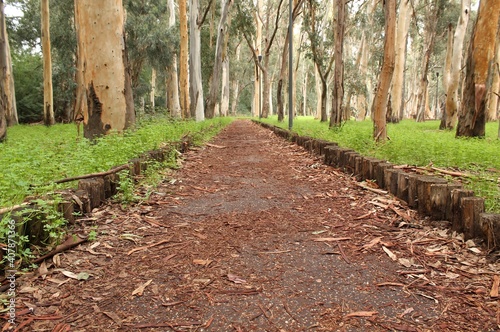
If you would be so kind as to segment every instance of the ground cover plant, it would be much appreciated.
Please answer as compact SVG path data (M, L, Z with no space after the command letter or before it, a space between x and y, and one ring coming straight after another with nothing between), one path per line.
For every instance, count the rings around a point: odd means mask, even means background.
M58 124L51 127L26 125L20 125L9 128L8 141L0 145L0 207L5 207L20 203L26 196L41 194L60 188L75 185L76 182L56 186L51 182L68 177L98 172L107 171L112 167L122 164L144 152L155 149L168 142L177 141L184 135L193 134L194 143L200 143L216 134L226 125L232 121L230 118L219 118L202 122L174 120L166 117L156 117L142 120L138 125L138 129L121 134L109 135L99 139L93 143L78 135L76 126L72 124Z
M388 135L390 140L382 144L375 143L372 138L373 126L372 121L365 121L359 122L351 121L344 123L341 128L333 129L328 129L328 123L322 123L310 117L299 117L294 120L293 131L301 135L328 140L336 142L341 146L351 148L364 155L388 160L392 163L402 165L406 164L423 167L431 164L436 167L454 169L470 176L461 178L465 187L474 190L475 194L486 199L486 211L491 212L500 212L500 140L497 139L498 123L488 123L486 127L486 135L485 139L469 138L455 138L455 131L438 131L439 121L416 122L412 120L405 120L398 124L388 124ZM288 122L279 123L276 117L262 120L287 129Z

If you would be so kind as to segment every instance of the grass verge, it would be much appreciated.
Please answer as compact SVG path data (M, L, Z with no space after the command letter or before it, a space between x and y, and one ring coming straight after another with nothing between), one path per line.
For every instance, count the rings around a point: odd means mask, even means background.
M337 142L341 146L353 149L363 155L387 160L395 164L405 164L419 166L426 166L430 164L436 167L454 169L471 175L461 179L465 187L474 190L476 195L486 199L486 211L500 213L500 140L497 139L498 123L488 123L486 127L486 135L485 139L467 138L456 139L454 131L439 131L439 121L428 121L421 123L417 123L411 120L405 120L398 124L388 124L388 134L390 140L382 144L375 143L372 138L373 125L371 121L356 122L352 121L347 122L340 128L330 130L327 123L322 123L310 117L299 117L294 120L293 131L301 135ZM279 123L275 116L262 121L287 129L288 122Z
M138 130L127 131L122 134L109 135L99 139L94 143L78 136L76 126L72 124L58 124L51 127L24 125L20 125L8 129L8 141L0 145L0 208L20 203L26 196L43 194L58 189L70 187L76 183L58 185L50 184L53 181L69 177L109 170L111 167L123 164L147 151L156 149L166 142L177 141L187 134L192 134L195 144L199 144L211 138L233 120L229 118L218 118L202 122L174 120L166 117L156 117L142 120L138 125Z

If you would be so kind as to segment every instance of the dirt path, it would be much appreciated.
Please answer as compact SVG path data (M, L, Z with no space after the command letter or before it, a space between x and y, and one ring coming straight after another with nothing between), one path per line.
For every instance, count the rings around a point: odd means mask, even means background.
M183 167L157 188L144 203L122 210L119 205L109 205L79 222L87 230L98 224L97 240L60 255L49 264L46 278L37 275L20 280L20 302L35 309L34 313L19 317L21 323L37 316L24 330L29 331L52 331L56 325L61 332L70 327L72 331L418 331L492 331L498 328L498 299L490 297L490 287L499 266L489 263L474 245L433 226L427 226L396 200L360 189L350 177L326 166L300 148L247 121L236 121L205 148L187 153L184 158ZM63 271L90 273L88 281L78 281L64 276Z

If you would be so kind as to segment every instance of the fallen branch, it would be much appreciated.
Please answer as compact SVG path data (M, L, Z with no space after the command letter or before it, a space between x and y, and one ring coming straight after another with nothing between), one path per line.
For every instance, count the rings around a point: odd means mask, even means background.
M448 175L458 177L472 177L468 174L459 172L455 172L442 169L434 167L431 167L432 170Z
M151 244L144 246L136 248L133 249L128 252L127 255L131 255L132 253L146 249L160 245L171 241L172 237L168 238L170 239L163 240L156 243Z
M379 194L384 195L388 194L388 192L384 190L373 188L370 187L365 185L362 183L356 183L356 185L362 188L373 192Z
M54 182L55 184L59 184L78 180L91 178L96 177L102 177L113 174L126 169L129 169L130 165L126 164L128 165L123 165L115 168L111 170L104 172L95 173L78 176L72 177L67 178L55 181Z
M33 261L34 264L39 264L44 261L44 260L52 257L57 254L73 248L87 241L88 239L87 237L83 238L79 238L75 236L69 236L66 241L59 245L53 250L47 254L41 257L40 257Z
M339 249L342 257L348 265L349 263L350 265L350 262L346 256L342 247L340 243L338 242L337 241L338 247Z

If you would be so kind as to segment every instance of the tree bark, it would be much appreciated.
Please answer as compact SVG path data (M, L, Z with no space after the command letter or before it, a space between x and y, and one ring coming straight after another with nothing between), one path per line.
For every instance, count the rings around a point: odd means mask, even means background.
M453 49L453 30L452 32L453 25L450 23L448 26L446 54L444 68L442 78L443 90L446 92L448 88L451 76L452 61ZM439 129L442 130L446 129L446 117L447 119L446 110L446 105L445 109L442 115Z
M386 123L386 108L389 90L394 70L395 54L394 55L396 24L396 0L385 0L384 6L385 20L385 30L384 51L384 55L382 67L378 85L372 106L372 110L374 126L373 136L376 141L381 142L385 141L387 138Z
M229 112L229 101L230 97L229 78L229 74L230 66L229 57L225 54L222 64L222 80L221 103L221 107L220 111L222 116L227 116Z
M397 22L397 30L395 52L395 64L391 92L391 100L392 114L388 117L390 122L396 122L400 120L400 115L404 106L403 100L404 82L404 76L407 46L406 48L409 27L410 19L409 12L410 4L410 0L401 0L399 7L399 12Z
M6 81L6 75L8 63L7 62L7 40L6 25L4 11L4 4L3 0L0 0L0 142L2 142L6 139L7 135L7 122L6 115L8 107L8 97L6 89L7 82Z
M4 84L5 94L7 98L6 116L7 126L13 126L18 124L18 118L16 101L14 80L13 73L13 68L9 41L5 23L3 27L4 31L6 52L6 60Z
M485 137L486 110L486 95L494 70L492 64L495 52L495 43L497 32L499 28L500 6L500 1L494 0L482 0L480 4L478 15L471 41L469 47L466 69L466 79L464 89L463 98L460 110L456 135L468 137Z
M154 111L155 107L155 103L156 85L156 80L157 76L156 69L152 68L151 83L150 99L150 103L152 111Z
M53 104L52 68L51 52L50 33L50 23L49 0L41 0L41 19L42 35L41 37L42 41L43 63L44 92L44 124L48 126L53 125L55 122Z
M189 49L188 40L187 15L187 0L179 0L179 11L180 33L180 64L179 62L180 70L179 78L180 84L179 88L180 94L180 99L181 113L183 118L188 118L191 116L190 109L189 83L188 70L189 65L188 60L188 47Z
M125 45L124 20L124 12L122 0L111 0L103 2L96 0L75 0L75 22L78 44L79 77L81 86L80 92L82 100L84 131L84 137L91 139L115 131L120 132L132 126L135 122L134 106L130 78L127 68L127 54Z
M339 127L342 122L342 118L344 110L343 108L344 88L344 63L343 59L344 37L345 27L346 5L345 0L337 0L337 18L335 42L335 61L334 78L333 103L329 127Z
M500 98L500 25L497 31L496 39L495 54L494 60L492 64L491 73L493 77L491 87L488 92L488 96L487 121L495 121L498 117L499 106ZM500 125L499 127L499 135L500 133Z
M255 15L256 37L254 44L254 49L257 55L261 55L262 49L262 31L263 27L262 16L263 0L256 0L257 9ZM260 89L260 81L261 77L259 68L256 64L254 75L254 90L252 108L252 112L254 117L258 117L260 112L260 103L259 95Z
M463 43L464 41L470 14L470 0L462 0L461 9L461 15L458 21L453 40L452 58L451 61L450 78L447 86L446 95L446 129L452 129L455 127L457 121L458 101L458 92L460 77L460 73L462 66Z
M190 114L196 118L196 121L202 121L205 119L204 100L204 96L202 83L201 60L201 23L199 19L199 0L190 0L189 15L190 19L189 30L190 28L189 41L190 41L189 48L190 49L189 54L190 64L189 68L190 84L189 94L191 102L190 110Z
M234 78L233 77L232 83L233 99L232 97L231 113L233 116L237 114L236 113L239 97L240 91L240 85L239 81L240 81L238 77ZM238 44L235 51L236 55L236 63L240 63L240 56L241 44Z
M284 120L284 103L283 96L284 82L286 78L287 74L289 39L290 38L289 34L288 29L286 34L281 59L281 66L279 74L279 78L277 88L277 109L278 121L281 122ZM304 0L293 0L292 25L298 16L301 12L301 7L304 1Z
M171 66L167 70L168 73L167 78L167 84L166 88L167 92L167 109L169 110L172 117L177 118L181 117L181 111L179 97L179 82L177 70L178 70L177 58L177 54L174 53ZM169 22L168 24L169 28L173 28L175 25L175 5L174 0L168 0L169 14Z
M218 34L217 38L216 47L215 60L211 80L209 96L207 101L206 118L213 118L215 113L215 105L217 104L218 100L217 96L219 91L220 81L220 74L222 70L222 56L225 38L227 32L227 28L226 23L230 7L232 4L232 0L225 0L222 7L221 12L221 16L218 27Z

